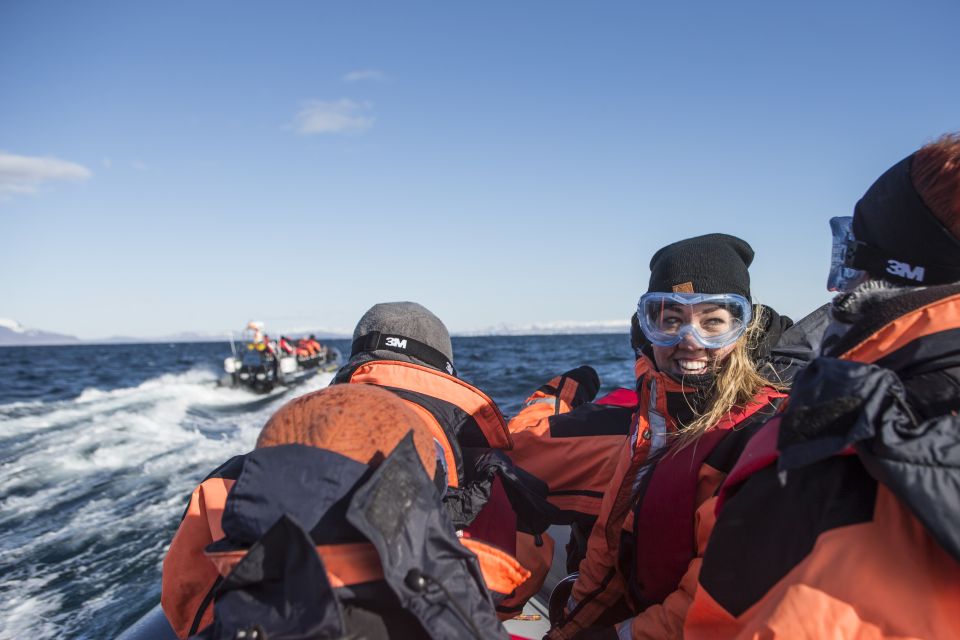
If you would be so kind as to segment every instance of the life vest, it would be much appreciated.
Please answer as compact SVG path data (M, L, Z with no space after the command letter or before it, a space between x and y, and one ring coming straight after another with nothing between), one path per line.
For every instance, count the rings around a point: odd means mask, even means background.
M692 444L677 452L670 452L669 437L695 416L688 397L697 391L656 370L648 356L644 355L636 362L638 405L633 415L629 436L624 440L597 522L590 535L586 560L580 563L580 573L571 595L571 607L563 626L551 632L551 638L573 637L580 630L599 622L609 609L621 606L623 619L643 610L679 588L681 579L698 552L695 521L697 510L719 485L724 470L708 469L713 458L731 435L744 433L743 427L750 420L761 420L774 411L774 405L785 395L768 388L762 389L747 406L735 409ZM598 623L611 625L615 619Z
M728 461L726 465L717 464L714 454L718 447L731 436L743 437L742 447L759 426L775 413L785 395L765 387L746 407L734 409L716 425L698 438L696 442L676 452L665 450L636 488L638 501L633 511L632 538L633 562L629 572L632 598L639 610L662 601L675 590L697 552L695 531L695 514L702 498L703 466L708 465L719 475L728 471L736 459L734 452L723 452Z
M530 575L507 553L476 540L457 539L408 436L375 470L335 453L300 445L271 447L233 458L210 475L195 491L164 562L161 603L168 619L180 639L195 634L216 620L217 632L257 621L272 638L323 627L332 631L322 637L342 637L356 618L345 620L336 611L357 606L373 615L408 625L396 637L478 637L503 637L487 589L502 594L510 593ZM277 623L290 610L290 619Z

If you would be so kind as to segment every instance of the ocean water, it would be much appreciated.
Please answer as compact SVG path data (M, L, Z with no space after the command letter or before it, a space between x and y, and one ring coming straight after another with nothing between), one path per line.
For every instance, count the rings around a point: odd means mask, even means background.
M113 638L159 601L161 559L184 511L192 488L211 470L231 456L250 450L262 425L287 399L327 386L333 374L321 373L297 388L264 397L216 386L223 358L229 355L228 343L0 348L0 640L19 638ZM463 378L485 390L509 417L536 387L569 368L589 363L600 372L603 392L632 384L632 353L626 335L454 338L455 360ZM348 354L348 341L329 341Z

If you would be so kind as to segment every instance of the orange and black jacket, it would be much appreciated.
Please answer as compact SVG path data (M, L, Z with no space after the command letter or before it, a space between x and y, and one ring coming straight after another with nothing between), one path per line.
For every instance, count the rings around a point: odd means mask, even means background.
M599 387L599 381L592 369L581 367L555 377L537 389L523 404L521 410L508 424L515 446L507 453L516 464L545 483L549 488L548 499L558 510L556 524L581 524L588 533L599 512L603 493L612 475L618 455L629 432L631 419L638 402L637 394L631 389L618 389L596 401L592 401Z
M691 445L676 451L670 449L671 435L694 418L694 410L703 394L656 370L649 345L640 345L640 356L636 363L638 406L632 417L629 437L622 442L602 497L599 516L588 540L586 556L579 564L580 574L572 590L565 617L551 633L550 638L569 638L591 626L604 627L628 619L629 632L622 630L623 637L680 637L685 610L691 601L717 489L752 436L775 411L785 394L764 387L746 406L736 408ZM826 323L826 309L818 309L796 324L767 308L765 338L754 359L767 375L788 382L812 357Z
M682 611L690 599L688 574L695 570L702 549L697 534L700 516L708 510L734 452L761 421L771 414L782 395L767 387L748 406L735 410L698 440L697 445L666 456L668 439L690 415L690 397L697 393L656 370L645 355L639 368L639 406L635 412L629 436L621 443L614 469L603 495L600 513L588 541L586 553L564 619L550 632L550 638L571 638L591 626L607 626L641 612L632 624L636 638L647 632L652 637L676 637L682 625Z
M515 466L505 455L514 445L501 412L494 402L479 389L455 376L432 367L396 360L368 360L358 359L339 371L335 383L370 384L380 386L396 394L421 416L430 427L440 450L448 487L443 501L455 525L465 539L474 539L491 544L516 557L534 575L516 592L498 600L499 615L505 619L517 614L527 599L538 591L548 572L554 544L544 532L555 519L554 508L545 500L547 486Z
M459 540L441 504L439 487L426 476L409 435L375 470L336 453L301 445L270 447L235 457L211 474L195 491L164 562L161 605L178 637L228 638L250 637L256 625L261 637L504 638L489 591L510 593L530 575L510 555L475 540Z
M866 308L844 334L796 380L785 412L764 426L744 452L719 493L718 511L699 577L699 587L685 623L687 638L960 638L960 426L960 284L909 290Z

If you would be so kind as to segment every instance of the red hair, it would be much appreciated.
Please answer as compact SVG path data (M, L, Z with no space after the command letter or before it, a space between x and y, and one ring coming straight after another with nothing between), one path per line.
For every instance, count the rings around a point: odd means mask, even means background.
M934 215L956 238L960 239L960 133L951 133L943 136L935 142L923 147L914 154L911 169L911 177L914 185L925 205Z

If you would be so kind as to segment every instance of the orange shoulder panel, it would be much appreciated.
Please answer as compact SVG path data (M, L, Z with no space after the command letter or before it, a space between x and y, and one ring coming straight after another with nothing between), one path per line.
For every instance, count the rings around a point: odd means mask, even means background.
M939 300L896 319L842 355L842 359L868 363L873 362L917 339L960 326L960 294Z
M402 398L401 400L424 420L430 429L432 435L436 441L440 443L444 453L444 459L447 472L447 485L451 487L458 487L459 485L455 455L447 436L443 428L429 411L415 402Z
M350 382L402 388L421 393L449 402L459 407L474 418L492 448L510 450L513 445L512 440L503 416L492 400L478 389L459 379L434 369L412 363L393 361L372 361L359 366L350 377Z

